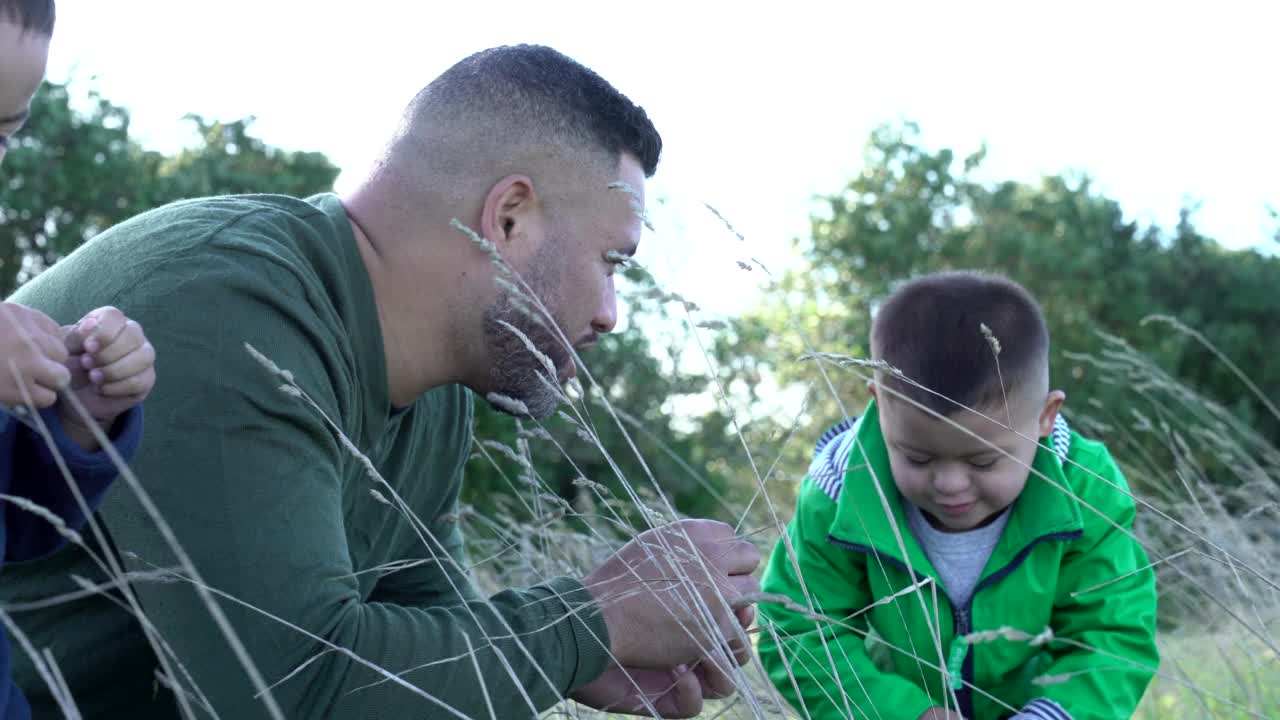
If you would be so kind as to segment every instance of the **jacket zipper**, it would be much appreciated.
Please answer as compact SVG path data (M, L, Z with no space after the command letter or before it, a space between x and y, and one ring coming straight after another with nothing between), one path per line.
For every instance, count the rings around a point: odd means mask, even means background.
M952 607L952 617L955 630L949 647L944 673L949 686L955 693L959 705L966 717L971 717L972 709L971 693L966 683L972 684L974 676L973 660L964 636L972 632L971 621L971 602L962 608ZM878 552L869 546L847 542L829 534L828 541L851 552L877 556L902 570L911 578L913 583L919 582L919 575L910 569L904 562L893 556ZM932 578L940 589L941 585L936 578Z
M1029 556L1031 550L1040 542L1077 539L1083 535L1083 531L1073 531L1052 533L1037 537L1026 544L1005 566L981 579L975 586L967 604L961 608L952 608L954 635L948 651L946 673L959 705L959 711L966 718L973 718L973 705L972 688L976 679L974 655L965 637L973 632L972 623L972 603L978 592L1010 574ZM906 563L893 556L878 552L870 546L845 541L828 534L828 541L849 551L878 556L905 571L913 582L918 582L918 574L907 567Z
M947 672L950 688L954 692L959 712L966 718L972 718L973 706L971 687L975 679L975 670L973 656L966 636L972 632L972 595L969 602L962 608L953 608L953 617L954 633L948 656Z

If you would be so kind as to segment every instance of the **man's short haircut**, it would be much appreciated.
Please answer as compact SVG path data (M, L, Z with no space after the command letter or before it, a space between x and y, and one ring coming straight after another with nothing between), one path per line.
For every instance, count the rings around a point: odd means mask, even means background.
M532 141L578 147L616 164L623 152L635 156L647 177L656 171L662 147L661 137L645 112L594 71L550 47L517 44L480 51L456 63L429 84L410 105L410 114L417 117L432 116L445 121L480 122L497 114L494 132L508 132L514 121L532 138L492 138L495 142Z
M872 357L902 371L905 380L885 371L877 371L877 382L946 417L962 407L983 411L1003 407L1006 392L1011 405L1022 391L1042 387L1047 391L1049 335L1039 304L1023 287L1004 277L983 272L955 271L925 275L907 282L890 294L877 311L871 328Z
M16 25L25 32L40 34L46 36L52 36L55 23L55 11L54 0L0 0L0 20L6 21Z

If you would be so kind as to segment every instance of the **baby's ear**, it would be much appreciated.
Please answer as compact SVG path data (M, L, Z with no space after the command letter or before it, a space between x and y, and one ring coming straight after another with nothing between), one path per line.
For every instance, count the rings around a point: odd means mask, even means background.
M1039 436L1043 438L1051 435L1058 415L1065 400L1065 393L1060 390L1053 390L1048 395L1038 421Z

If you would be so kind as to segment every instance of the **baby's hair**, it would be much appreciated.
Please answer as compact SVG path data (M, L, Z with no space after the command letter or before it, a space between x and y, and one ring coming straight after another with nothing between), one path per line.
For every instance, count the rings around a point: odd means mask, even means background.
M1047 392L1049 335L1039 304L1022 286L1004 277L986 272L952 271L922 276L908 281L892 292L874 314L871 337L872 356L901 371L906 380L884 371L877 373L877 383L946 417L962 406L982 411L1004 407L1006 393L1010 403L1024 391Z
M25 32L40 34L46 36L52 36L56 17L54 0L0 0L0 19L16 25Z

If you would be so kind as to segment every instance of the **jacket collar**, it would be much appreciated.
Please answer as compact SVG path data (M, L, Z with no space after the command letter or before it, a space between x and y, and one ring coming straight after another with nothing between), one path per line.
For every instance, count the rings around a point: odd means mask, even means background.
M836 445L824 454L828 459L826 473L841 478L835 517L829 529L831 540L890 558L935 577L937 573L910 532L900 494L894 482L887 449L881 430L876 404L873 400L858 421L840 437L830 440ZM1025 489L1015 502L1007 525L988 563L988 571L1010 564L1019 553L1041 538L1076 535L1083 531L1083 522L1078 502L1070 493L1060 452L1065 453L1062 438L1067 432L1063 423L1060 431L1040 442Z

